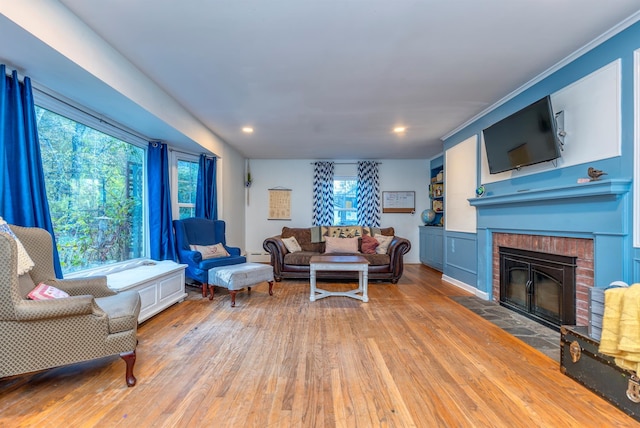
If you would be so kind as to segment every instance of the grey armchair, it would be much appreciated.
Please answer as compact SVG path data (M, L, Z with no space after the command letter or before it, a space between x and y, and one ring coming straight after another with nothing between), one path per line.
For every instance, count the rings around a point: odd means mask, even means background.
M56 279L53 267L52 238L45 229L20 227L11 225L11 229L23 245L36 266L31 271L22 275L17 276L17 247L15 239L8 234L0 232L0 377L12 376L118 354L123 358L126 364L125 378L128 386L135 386L136 380L133 371L136 358L137 332L137 321L140 308L140 297L136 291L116 293L109 289L104 276L88 278L62 280ZM70 297L47 300L29 300L26 296L40 281L69 293Z

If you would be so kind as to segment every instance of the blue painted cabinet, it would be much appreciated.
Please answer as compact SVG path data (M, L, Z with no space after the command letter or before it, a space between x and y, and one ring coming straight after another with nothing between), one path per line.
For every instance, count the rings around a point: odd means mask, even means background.
M420 232L420 251L419 255L421 263L440 271L443 271L443 228L436 226L419 226Z

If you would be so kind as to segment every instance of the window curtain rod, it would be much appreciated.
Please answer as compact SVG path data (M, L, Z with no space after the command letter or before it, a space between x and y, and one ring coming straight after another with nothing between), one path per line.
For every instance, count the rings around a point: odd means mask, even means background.
M175 149L176 148L169 147L169 151L192 156L199 156L199 154L191 152L187 152ZM209 158L221 159L222 158L216 155L215 154L211 155L204 153L203 154Z
M61 103L69 107L98 121L118 130L131 136L148 142L151 141L155 141L155 140L142 135L138 134L131 130L114 124L97 115L96 113L93 113L84 109L41 88L33 86L33 89L43 95L51 98L56 101Z
M336 165L358 165L358 163L356 162L333 162ZM377 162L375 163L379 165L383 163L381 162ZM317 161L320 162L331 162L333 161ZM310 162L311 165L313 165L317 162Z

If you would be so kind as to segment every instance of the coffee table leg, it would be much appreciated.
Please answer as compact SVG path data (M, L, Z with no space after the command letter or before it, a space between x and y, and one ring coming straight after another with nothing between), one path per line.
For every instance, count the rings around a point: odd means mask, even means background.
M368 266L366 269L362 271L362 276L363 298L363 302L368 302Z
M316 287L316 271L314 267L311 267L310 272L310 301L313 302L315 301Z

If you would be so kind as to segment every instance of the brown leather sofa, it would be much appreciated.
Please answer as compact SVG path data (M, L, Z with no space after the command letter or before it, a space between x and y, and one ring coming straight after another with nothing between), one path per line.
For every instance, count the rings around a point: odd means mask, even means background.
M308 279L310 275L309 261L312 256L323 254L325 250L325 242L312 242L312 235L311 228L295 228L283 227L281 234L264 240L263 247L270 255L276 282L284 279ZM403 257L411 248L410 240L395 236L394 227L379 229L380 234L394 237L389 246L386 254L360 254L370 262L368 276L369 280L389 281L396 284L403 274ZM318 271L316 277L330 279L358 279L358 272L336 271ZM281 239L291 237L295 237L302 250L291 254L287 249Z

